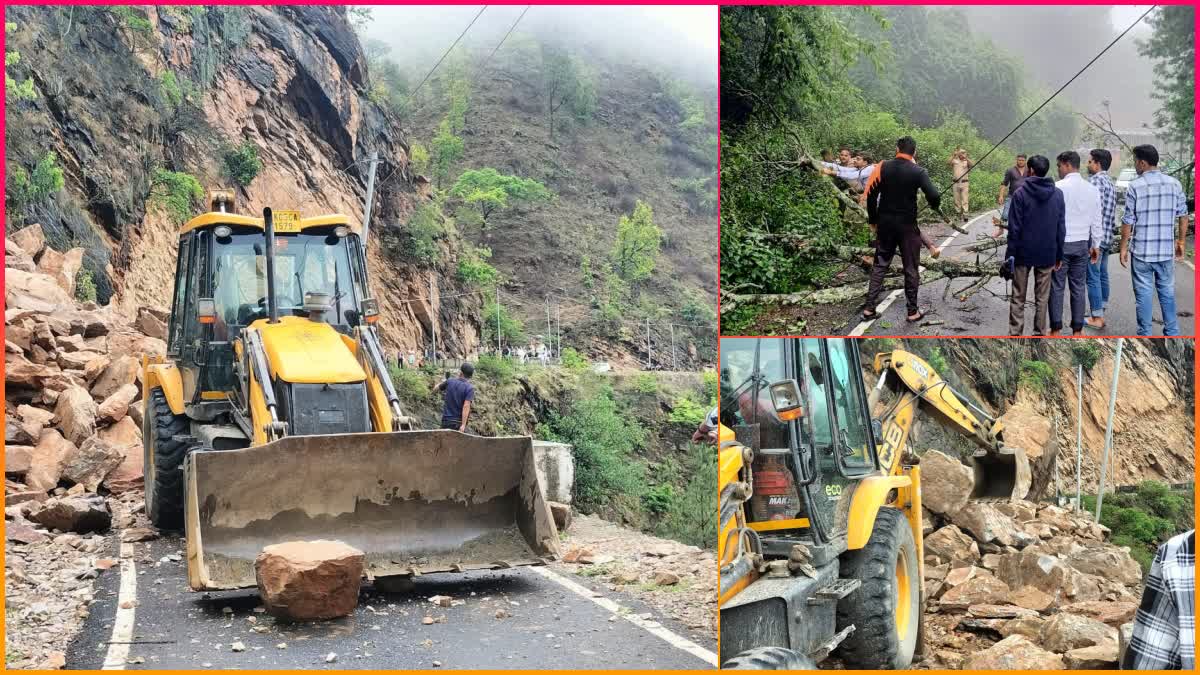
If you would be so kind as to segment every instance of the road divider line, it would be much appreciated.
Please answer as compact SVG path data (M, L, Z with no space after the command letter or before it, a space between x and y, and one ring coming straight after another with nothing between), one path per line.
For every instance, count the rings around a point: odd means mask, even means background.
M121 543L119 553L121 574L116 611L111 639L102 668L104 670L124 670L127 661L134 632L137 583L136 565L134 561L134 547L132 543Z
M903 292L903 288L895 289L886 296L885 300L876 307L876 318L862 321L847 335L852 336L862 336L895 301ZM981 219L992 214L996 209L992 209L974 218L967 223L964 229L969 230ZM961 233L956 230L940 243L940 248L945 248ZM918 269L923 272L925 268L923 266Z
M718 658L715 653L671 631L657 622L645 619L635 614L612 599L600 595L585 586L556 573L545 567L534 566L526 568L550 580L656 636L673 646L698 658L715 667L718 666Z

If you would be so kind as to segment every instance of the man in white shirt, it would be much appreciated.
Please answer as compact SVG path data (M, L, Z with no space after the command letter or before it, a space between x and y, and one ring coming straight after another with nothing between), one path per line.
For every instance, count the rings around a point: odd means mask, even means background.
M1082 334L1085 321L1087 288L1086 284L1088 264L1097 262L1100 254L1099 247L1103 237L1100 194L1097 188L1079 174L1080 155L1073 151L1065 151L1057 156L1057 165L1060 178L1055 185L1064 194L1066 230L1062 265L1053 273L1049 307L1051 335L1061 335L1063 326L1064 295L1069 286L1071 310L1071 327L1074 335Z

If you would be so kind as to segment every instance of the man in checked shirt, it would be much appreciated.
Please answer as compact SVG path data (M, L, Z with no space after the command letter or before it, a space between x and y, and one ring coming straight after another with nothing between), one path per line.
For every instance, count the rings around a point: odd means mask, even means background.
M1086 323L1089 327L1099 330L1103 329L1105 325L1104 313L1109 297L1108 257L1113 245L1115 220L1116 200L1115 187L1108 173L1112 160L1111 152L1104 149L1092 149L1087 166L1090 174L1090 182L1100 193L1102 238L1097 245L1099 249L1099 261L1089 264L1087 271L1087 290L1089 313Z
M1174 537L1159 548L1147 577L1141 602L1136 614L1132 636L1121 661L1121 668L1128 670L1191 670L1195 668L1194 646L1195 630L1194 602L1195 596L1195 558L1194 554L1195 530Z
M1152 333L1153 298L1156 293L1164 323L1164 336L1179 335L1174 296L1174 259L1184 257L1184 240L1188 222L1186 199L1179 181L1160 172L1157 167L1159 156L1155 147L1147 144L1134 147L1135 167L1139 177L1132 181L1127 189L1120 247L1120 262L1123 267L1128 267L1132 256L1132 279L1136 305L1137 331L1141 337Z

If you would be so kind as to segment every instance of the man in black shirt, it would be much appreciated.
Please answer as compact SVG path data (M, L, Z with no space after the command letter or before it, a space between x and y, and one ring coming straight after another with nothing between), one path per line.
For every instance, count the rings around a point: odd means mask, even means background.
M441 428L460 431L465 433L475 394L475 390L470 381L473 371L472 363L463 363L460 370L460 378L453 378L448 377L434 388L435 393L444 390L444 407Z
M914 323L925 317L918 304L920 250L922 245L921 235L917 223L917 191L923 192L930 207L936 211L940 205L940 195L932 183L927 171L915 163L916 141L908 135L898 140L896 158L878 164L866 187L868 223L877 227L878 238L865 306L862 315L865 320L878 317L876 309L883 286L884 278L898 247L900 251L904 274L904 286L907 305L907 320Z

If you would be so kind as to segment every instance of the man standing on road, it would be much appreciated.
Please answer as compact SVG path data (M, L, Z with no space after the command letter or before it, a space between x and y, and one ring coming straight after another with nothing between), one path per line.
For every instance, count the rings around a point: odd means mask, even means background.
M1099 191L1079 174L1080 162L1079 154L1073 151L1064 151L1057 156L1057 168L1060 179L1055 186L1063 192L1066 208L1066 233L1061 267L1054 272L1049 305L1051 335L1060 335L1063 327L1064 297L1069 287L1071 310L1071 329L1075 335L1082 334L1086 310L1087 276L1088 265L1099 261L1099 244L1102 238L1101 227L1101 205Z
M1007 169L1002 180L997 203L1001 206L1000 221L1007 221L1012 196L1017 190L1025 178L1027 158L1025 154L1017 154L1014 166Z
M922 245L921 234L917 224L917 191L923 192L930 207L936 211L940 205L940 196L930 179L927 171L915 163L916 140L906 135L898 140L896 158L878 164L867 186L867 199L868 223L877 229L877 241L866 301L862 316L868 320L878 317L876 309L883 286L884 278L898 247L900 251L904 275L904 286L907 305L907 322L920 321L924 316L918 305L920 249Z
M969 203L969 178L964 177L973 165L969 158L966 150L958 146L948 162L951 168L954 180L953 187L953 197L956 210L964 222L968 221Z
M1090 183L1099 191L1101 207L1101 238L1098 245L1100 259L1088 265L1087 276L1089 316L1086 320L1088 326L1101 331L1105 326L1104 314L1109 296L1108 256L1111 250L1114 236L1116 200L1115 187L1107 172L1111 165L1111 153L1104 149L1092 149L1087 167L1091 176Z
M444 405L441 428L455 430L465 433L475 394L475 390L470 381L474 370L471 363L466 362L461 365L459 377L446 379L434 387L434 392L444 391Z
M1034 277L1034 335L1045 335L1047 330L1049 302L1053 272L1062 266L1066 228L1066 207L1062 191L1048 178L1049 160L1040 154L1028 159L1027 173L1020 190L1012 195L1009 211L1009 227L1005 259L1013 258L1014 268L1010 301L1009 331L1012 336L1023 335L1025 306L1030 272Z
M1138 335L1144 336L1152 334L1153 297L1156 292L1164 322L1164 335L1170 336L1179 334L1174 295L1174 262L1172 258L1172 241L1175 259L1184 257L1184 236L1187 231L1188 215L1186 200L1179 181L1158 171L1158 153L1155 147L1147 144L1133 147L1137 176L1130 184L1126 191L1119 262L1128 268L1132 257L1132 279L1135 298Z

